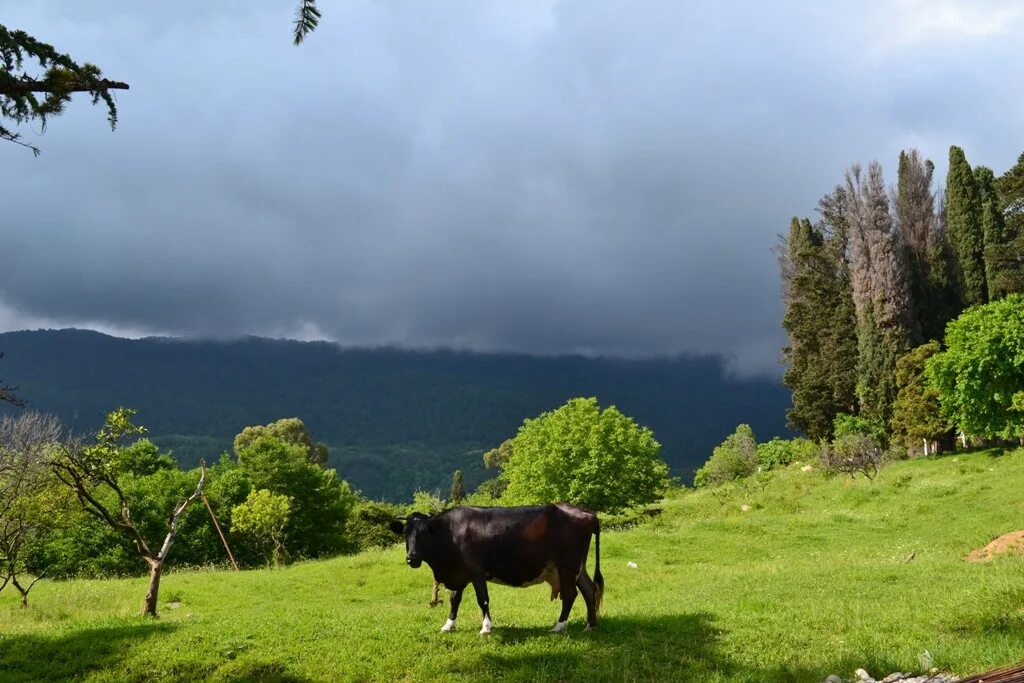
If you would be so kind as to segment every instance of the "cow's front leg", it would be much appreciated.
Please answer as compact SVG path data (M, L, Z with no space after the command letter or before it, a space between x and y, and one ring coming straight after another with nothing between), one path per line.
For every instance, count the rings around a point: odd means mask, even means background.
M485 635L491 632L492 625L489 612L489 600L486 580L482 579L475 579L473 583L478 603L482 612L482 626L480 634Z
M448 619L442 627L440 632L450 632L454 630L465 584L450 591L450 613Z

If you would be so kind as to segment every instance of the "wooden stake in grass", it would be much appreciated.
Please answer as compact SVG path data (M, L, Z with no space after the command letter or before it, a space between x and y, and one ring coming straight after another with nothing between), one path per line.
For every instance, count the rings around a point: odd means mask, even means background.
M235 571L239 571L239 567L231 551L228 543L217 518L204 492L202 498L217 532L223 544Z

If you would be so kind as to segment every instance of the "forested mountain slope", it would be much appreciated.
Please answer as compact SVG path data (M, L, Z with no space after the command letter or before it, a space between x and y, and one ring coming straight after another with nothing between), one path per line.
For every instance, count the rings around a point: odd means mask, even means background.
M5 354L1 374L35 408L58 413L70 426L83 431L98 428L106 411L120 405L139 409L138 419L161 445L171 448L184 464L216 459L243 427L294 415L304 420L315 438L331 446L331 461L345 478L369 496L405 500L414 488L445 489L453 469L464 468L469 486L488 476L481 464L481 453L513 435L523 419L555 408L571 397L593 395L653 429L674 474L688 478L738 422L749 422L760 439L783 433L788 394L778 381L728 379L718 358L630 360L573 356L549 357L445 351L420 352L390 349L343 349L328 343L249 338L232 341L190 341L162 338L128 340L80 330L0 333L0 348Z

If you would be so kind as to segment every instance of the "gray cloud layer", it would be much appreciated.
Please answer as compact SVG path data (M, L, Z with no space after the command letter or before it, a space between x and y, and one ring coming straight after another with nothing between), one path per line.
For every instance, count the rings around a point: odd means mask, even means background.
M1006 169L1024 146L1016 134L1024 111L1024 64L1017 58L1023 24L1015 3L931 2L821 4L572 1L462 2L323 1L323 27L300 49L287 42L292 0L112 4L52 1L3 7L4 23L23 28L133 84L119 99L122 123L114 134L104 129L103 112L78 101L38 141L45 153L37 160L13 146L0 148L5 200L0 298L0 327L84 323L101 329L227 336L247 333L329 338L352 344L444 345L537 352L579 351L641 355L685 352L726 353L740 373L773 372L782 338L776 269L769 247L794 213L807 214L852 161L881 157L893 171L899 149L916 145L940 164L950 143L964 145L971 161Z

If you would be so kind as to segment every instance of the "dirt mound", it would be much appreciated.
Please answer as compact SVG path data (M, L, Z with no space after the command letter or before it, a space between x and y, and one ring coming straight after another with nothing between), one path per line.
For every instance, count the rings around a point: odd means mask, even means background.
M965 560L972 562L980 562L989 560L998 555L1007 554L1024 554L1024 530L1018 530L1003 535L997 538L983 548L976 549L966 556Z

